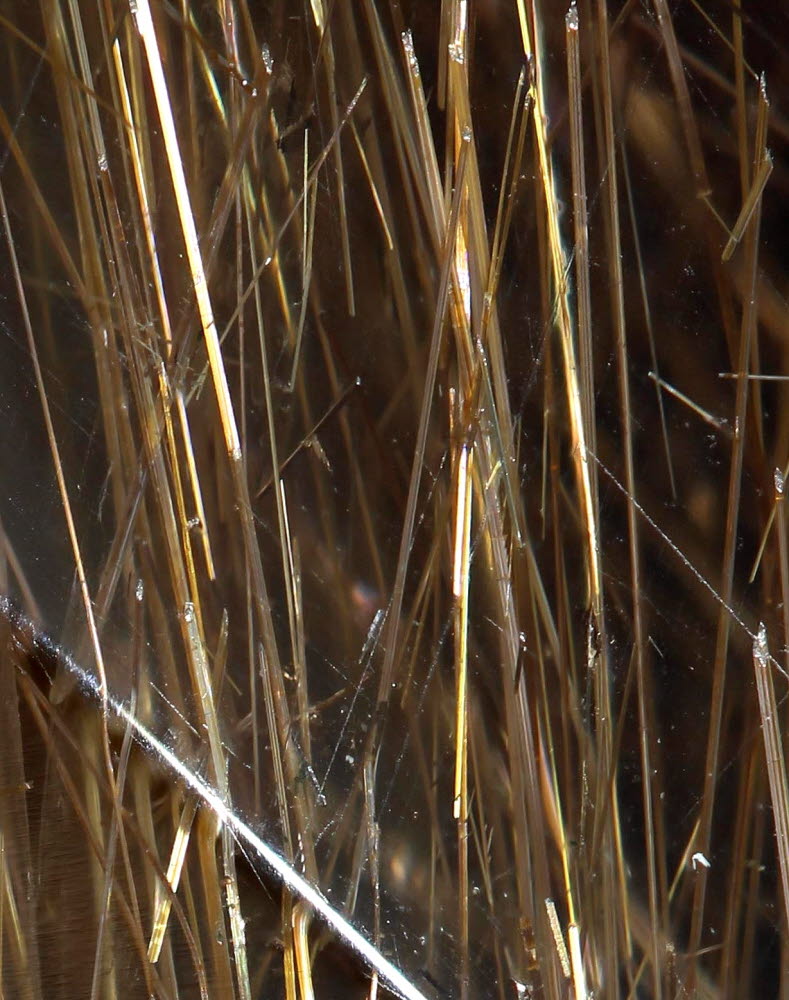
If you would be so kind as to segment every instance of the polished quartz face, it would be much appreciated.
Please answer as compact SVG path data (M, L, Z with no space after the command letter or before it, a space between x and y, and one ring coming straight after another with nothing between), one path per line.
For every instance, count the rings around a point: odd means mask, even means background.
M586 2L568 9L529 0L162 3L7 0L0 12L0 245L0 991L25 998L514 997L776 997L785 977L789 824L784 743L789 593L784 478L787 468L786 369L787 21L779 5Z

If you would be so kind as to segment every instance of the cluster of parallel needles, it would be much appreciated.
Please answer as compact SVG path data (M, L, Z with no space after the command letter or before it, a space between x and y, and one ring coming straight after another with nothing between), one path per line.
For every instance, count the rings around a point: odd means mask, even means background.
M562 11L538 0L444 0L432 6L383 0L208 0L10 0L0 11L4 74L0 95L0 995L28 1000L226 998L638 998L785 996L789 990L789 790L786 779L789 588L785 479L789 471L786 263L789 120L780 89L789 26L760 3L583 0Z

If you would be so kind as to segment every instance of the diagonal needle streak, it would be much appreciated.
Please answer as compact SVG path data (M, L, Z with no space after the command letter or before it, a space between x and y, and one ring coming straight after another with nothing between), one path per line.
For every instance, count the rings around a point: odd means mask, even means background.
M158 44L148 0L130 0L130 4L146 53L156 104L162 127L162 132L197 304L204 333L210 368L214 383L227 450L233 460L240 460L241 448L215 321L203 264L190 200Z
M0 615L5 616L15 630L33 630L37 642L51 649L61 663L75 678L87 694L100 700L123 722L128 725L137 741L181 779L202 805L212 812L220 824L228 828L238 840L254 853L280 883L310 906L321 919L386 983L405 1000L428 1000L426 995L409 981L406 975L391 962L372 944L306 879L244 820L228 806L223 796L148 729L126 704L108 695L99 680L78 664L68 652L56 646L19 612L4 595L0 594Z

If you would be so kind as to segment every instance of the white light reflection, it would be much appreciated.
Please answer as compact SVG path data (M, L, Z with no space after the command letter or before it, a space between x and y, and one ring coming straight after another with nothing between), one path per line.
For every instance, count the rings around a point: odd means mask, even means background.
M316 888L307 881L273 848L240 817L227 806L217 792L152 733L126 705L108 697L106 702L121 720L129 725L138 741L183 780L205 806L249 849L256 855L282 885L312 907L316 914L392 989L405 1000L427 1000L426 996L335 909ZM101 699L100 683L85 670L63 649L55 646L4 597L0 594L0 611L15 624L23 623L34 630L38 639L57 653L59 660L90 694Z
M302 876L243 820L225 805L218 793L142 724L126 706L109 698L109 705L118 716L132 728L138 740L175 772L215 815L221 824L225 824L241 842L253 851L285 887L310 905L332 930L351 948L396 992L406 1000L426 1000L425 995L417 988L328 902L323 895ZM68 667L96 697L100 695L98 682L68 657Z

